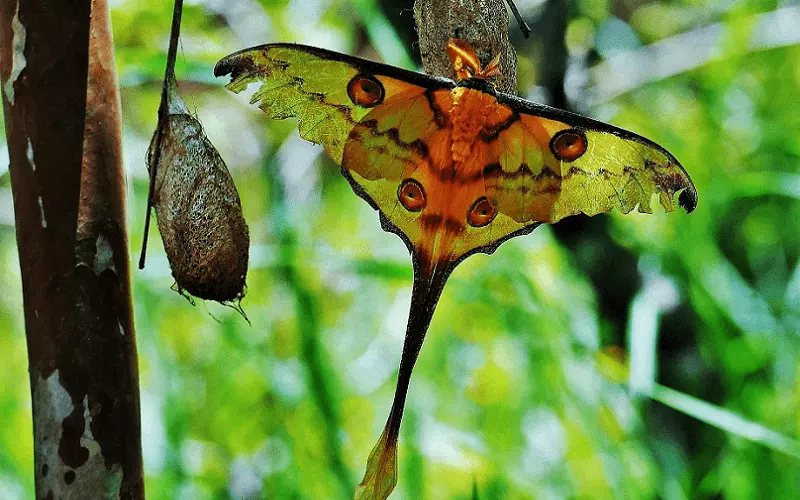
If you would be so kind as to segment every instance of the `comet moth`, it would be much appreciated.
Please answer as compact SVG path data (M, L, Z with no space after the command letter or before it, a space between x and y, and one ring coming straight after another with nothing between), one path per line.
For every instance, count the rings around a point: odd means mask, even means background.
M447 48L457 80L431 76L318 48L292 44L270 44L243 50L221 60L215 67L215 76L232 75L227 88L238 94L251 83L261 84L251 100L272 118L298 117L300 136L323 147L357 194L378 211L383 229L401 236L412 257L414 276L410 312L394 399L385 428L369 457L365 477L356 492L356 498L385 498L393 490L397 476L397 441L411 374L446 280L456 266L467 257L478 252L491 254L501 243L513 237L530 233L536 226L578 214L592 215L613 210L651 213L651 199L670 212L678 205L690 213L697 204L697 193L690 178L675 157L654 142L614 126L497 91L489 79L498 73L498 57L483 68L473 48L459 40L451 40Z

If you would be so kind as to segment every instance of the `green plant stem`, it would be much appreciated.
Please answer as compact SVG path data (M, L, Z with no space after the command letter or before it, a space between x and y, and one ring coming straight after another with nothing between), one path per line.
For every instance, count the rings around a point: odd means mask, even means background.
M650 397L654 400L715 427L753 442L759 443L771 449L782 452L800 459L800 442L767 428L760 424L747 420L732 412L661 385L655 383Z

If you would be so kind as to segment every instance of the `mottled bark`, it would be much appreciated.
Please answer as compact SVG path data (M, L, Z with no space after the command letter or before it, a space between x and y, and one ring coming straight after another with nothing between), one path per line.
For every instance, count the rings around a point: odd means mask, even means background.
M21 269L32 395L36 489L36 498L143 498L138 377L131 304L121 149L120 107L107 1L0 0L0 71Z
M476 50L483 66L487 65L497 54L501 53L500 75L494 81L499 90L513 94L517 94L517 67L516 54L509 41L509 19L505 0L416 0L414 6L414 14L418 32L420 53L425 72L429 74L454 78L453 66L446 52L447 41L451 38L458 38L470 44Z

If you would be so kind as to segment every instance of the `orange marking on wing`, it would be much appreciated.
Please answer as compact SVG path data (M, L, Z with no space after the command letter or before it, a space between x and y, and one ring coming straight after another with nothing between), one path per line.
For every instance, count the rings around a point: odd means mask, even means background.
M471 146L470 153L458 166L458 178L464 182L475 181L482 181L482 173L484 168L489 164L497 161L496 156L491 154L491 149L488 144L482 141L474 141Z
M496 212L485 196L474 203L468 214L467 219L469 224L475 227L482 227L492 222L496 215Z
M496 226L495 215L502 213L487 194L484 173L487 165L497 164L500 158L503 134L507 129L517 126L521 134L525 132L519 115L489 94L465 87L455 89L419 92L415 90L392 96L366 116L355 128L345 152L345 167L365 178L364 189L397 227L406 234L412 245L434 267L452 261L474 248L491 243L493 234L500 237L511 230L508 219L502 219ZM393 82L384 81L387 93Z
M353 103L359 106L368 108L377 105L383 100L385 91L379 80L367 75L357 75L351 79L347 86L347 93Z
M428 148L428 158L418 166L422 166L428 175L441 179L452 178L454 174L451 151L452 147L451 142L451 135L449 129L443 129L426 141Z
M435 113L438 112L443 120L449 125L449 121L453 106L453 96L451 91L444 90L440 90L433 93L433 97L432 102L429 101Z
M543 150L549 150L549 144L552 136L545 127L543 120L537 117L528 115L521 116L521 120L527 132L530 133Z
M378 76L377 79L379 79L384 87L386 95L396 97L402 94L408 96L422 95L427 89L409 83L398 79L386 76Z
M412 212L418 212L423 210L426 204L426 196L423 187L416 181L412 179L405 179L398 190L397 194L400 202L406 209Z
M583 132L573 129L567 129L556 134L551 141L551 149L557 159L567 162L573 162L587 151L587 138Z
M499 128L506 127L512 122L519 119L519 115L515 114L508 106L496 103L496 99L492 105L487 106L488 110L485 112L484 131L490 133Z
M432 264L447 262L458 257L456 249L464 246L464 237L468 214L477 199L483 196L483 178L479 176L470 181L458 182L452 177L444 177L440 172L455 168L451 155L442 154L442 148L430 148L437 153L428 157L429 162L423 163L424 167L417 170L412 177L425 187L427 203L419 218L421 232L418 240L413 242L416 247L421 249ZM442 138L442 144L447 142Z

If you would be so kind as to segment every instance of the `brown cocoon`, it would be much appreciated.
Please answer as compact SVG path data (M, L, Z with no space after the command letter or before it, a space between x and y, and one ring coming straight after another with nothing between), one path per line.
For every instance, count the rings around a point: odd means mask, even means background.
M186 107L173 91L170 95L169 113L163 125L161 144L161 156L157 171L153 201L164 246L179 292L186 292L199 298L226 303L243 297L249 254L249 231L243 216L240 200L232 178L222 158L203 132L201 124L186 111ZM148 168L152 172L154 155L155 134L148 153Z

